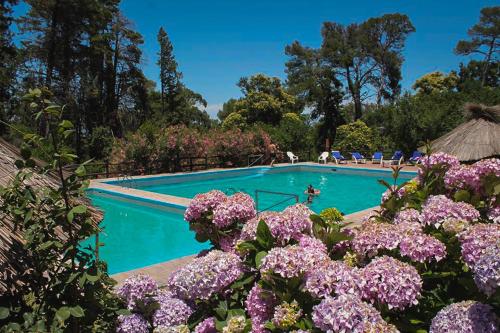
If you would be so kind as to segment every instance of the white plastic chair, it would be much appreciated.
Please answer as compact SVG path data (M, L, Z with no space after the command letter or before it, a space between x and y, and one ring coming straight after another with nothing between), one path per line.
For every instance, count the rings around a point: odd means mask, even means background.
M286 153L289 158L290 159L292 164L293 164L299 160L298 156L294 155L293 153L289 151L289 152Z
M318 161L318 163L324 162L326 165L327 161L329 154L328 152L324 152L319 156Z

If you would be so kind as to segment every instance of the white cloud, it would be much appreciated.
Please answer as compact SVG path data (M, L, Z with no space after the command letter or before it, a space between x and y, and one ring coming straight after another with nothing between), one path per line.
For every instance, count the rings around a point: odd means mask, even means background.
M216 104L208 104L205 110L210 116L212 118L216 119L217 117L217 113L222 109L223 103L220 103Z

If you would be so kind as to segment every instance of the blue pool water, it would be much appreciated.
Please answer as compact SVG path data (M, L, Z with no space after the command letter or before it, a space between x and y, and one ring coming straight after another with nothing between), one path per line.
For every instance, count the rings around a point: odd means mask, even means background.
M385 191L384 187L377 182L378 179L383 179L392 184L391 173L368 175L338 173L325 168L324 172L302 171L288 171L275 173L263 172L242 176L192 181L188 179L180 183L164 183L168 180L159 180L157 184L143 186L139 183L135 187L147 191L183 197L192 198L198 193L205 192L216 188L230 195L234 190L249 193L255 200L255 190L260 190L282 192L299 195L299 202L303 202L308 198L304 192L309 184L321 191L320 195L314 198L311 209L319 213L323 208L335 207L345 214L351 213L378 205L380 201L381 194ZM263 210L285 199L285 196L263 193L259 193L258 209ZM284 203L273 207L270 210L280 210L295 202L293 198ZM401 178L398 183L405 181Z
M200 243L195 240L193 232L189 230L188 223L184 221L182 215L145 206L133 204L95 195L89 195L93 204L104 211L104 219L101 224L104 230L99 237L100 242L105 244L99 249L100 257L108 263L108 269L111 274L130 270L170 260L184 256L195 254L209 247L208 243ZM90 239L82 245L90 244L93 248L96 239Z
M381 178L392 184L393 181L389 172L384 173L343 171L339 169L335 171L330 168L310 168L306 169L277 167L273 169L258 169L239 171L203 173L173 176L148 177L132 181L111 181L114 185L129 186L143 190L182 197L191 198L200 193L215 189L221 190L229 194L235 191L243 191L255 197L255 190L284 192L298 195L300 203L305 201L307 196L304 191L310 183L322 193L315 199L310 207L318 213L324 208L335 207L345 214L351 213L378 205L385 188L376 181ZM100 241L105 244L100 249L100 257L107 261L111 274L134 269L197 253L210 245L198 243L181 214L161 209L152 208L139 202L134 203L96 194L89 194L93 204L105 212L102 224L104 231L100 236ZM259 193L258 210L281 210L296 201L290 200L274 205L287 197L271 194ZM414 174L407 174L399 183L411 178ZM94 246L96 240L90 239L85 243Z

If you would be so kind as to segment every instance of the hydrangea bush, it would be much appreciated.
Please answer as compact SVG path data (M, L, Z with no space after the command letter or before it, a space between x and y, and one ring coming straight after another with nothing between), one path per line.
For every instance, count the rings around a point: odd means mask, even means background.
M228 197L217 191L197 195L186 211L185 218L197 233L197 239L211 241L215 248L171 275L164 291L159 291L154 283L145 277L131 278L118 292L132 313L119 317L119 332L148 332L322 332L403 332L462 333L499 332L500 290L500 225L498 221L500 197L500 160L492 159L465 166L451 155L437 154L425 158L415 180L398 186L387 184L380 211L357 227L342 223L341 215L331 209L317 215L304 205L294 205L281 212L264 212L257 217L252 199L243 193ZM400 169L394 169L396 179Z

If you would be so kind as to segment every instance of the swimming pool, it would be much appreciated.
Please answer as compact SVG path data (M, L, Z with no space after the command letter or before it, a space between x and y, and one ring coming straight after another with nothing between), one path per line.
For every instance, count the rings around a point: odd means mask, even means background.
M105 245L99 248L99 256L108 263L108 270L110 274L118 273L162 262L197 253L209 247L209 243L200 243L196 241L194 232L190 231L188 223L183 220L182 214L177 213L123 201L112 198L93 194L89 194L92 204L104 211L104 220L100 223L104 230L99 236L99 241ZM95 241L93 237L81 245L85 246L89 243L94 249Z
M302 203L307 197L304 191L310 183L322 193L312 201L311 209L319 213L323 208L336 207L343 213L348 214L378 205L385 188L376 181L381 178L392 184L391 171L365 170L327 166L297 165L283 167L262 167L154 176L147 176L124 179L105 180L98 182L110 185L108 189L90 189L89 195L94 205L104 210L103 231L99 241L105 244L100 249L100 256L108 262L109 272L112 274L130 270L194 254L209 247L209 243L199 244L182 216L185 206L169 202L159 201L149 194L165 194L179 198L191 198L200 193L215 189L231 194L237 191L243 191L255 198L257 190L287 193L297 195ZM296 202L291 198L284 202L286 196L260 192L257 210L280 210ZM402 172L398 184L416 176L415 172ZM95 240L91 239L86 242L94 245ZM133 190L143 190L138 193L129 193Z
M116 180L107 182L113 185L125 186L146 191L186 198L192 198L198 193L206 192L210 190L217 189L229 194L239 191L247 193L256 199L256 191L266 191L258 194L257 210L281 210L295 202L294 196L266 193L267 192L279 192L298 196L300 202L306 201L307 196L304 192L309 184L321 191L320 195L314 198L310 208L319 213L323 208L335 207L344 213L348 214L378 205L385 188L376 181L382 179L393 184L391 171L369 170L302 165L298 166L249 168L175 175L144 177L137 178L131 181ZM401 183L415 176L414 172L402 172L397 183Z

